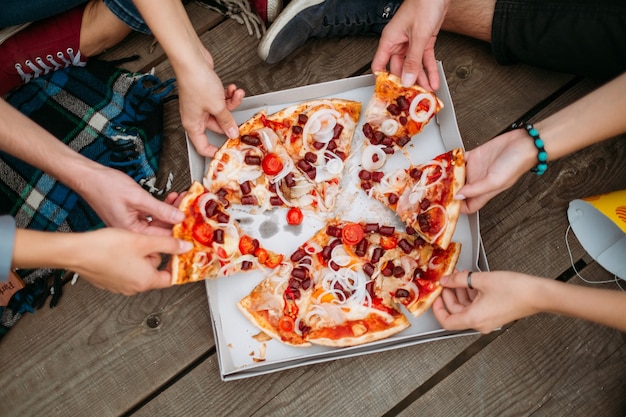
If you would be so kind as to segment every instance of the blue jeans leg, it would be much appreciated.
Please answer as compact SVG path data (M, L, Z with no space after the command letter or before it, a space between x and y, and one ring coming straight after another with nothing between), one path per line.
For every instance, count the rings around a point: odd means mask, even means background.
M29 22L40 20L61 13L74 7L87 2L86 0L30 0L25 2L22 0L2 0L2 13L0 13L0 28L17 25ZM103 0L107 6L117 17L134 30L144 33L151 33L134 4L132 0Z

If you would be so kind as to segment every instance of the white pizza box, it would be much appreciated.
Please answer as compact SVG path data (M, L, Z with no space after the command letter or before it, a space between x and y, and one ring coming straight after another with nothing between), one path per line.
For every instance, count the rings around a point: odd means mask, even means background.
M275 340L257 341L254 337L260 330L250 323L237 308L236 303L251 291L263 278L263 271L251 271L205 282L222 380L234 380L311 364L393 349L445 338L477 333L473 331L453 332L444 330L429 311L417 318L407 314L412 324L409 328L387 339L349 348L337 348L314 346L305 348L288 346ZM292 104L316 98L342 98L363 102L363 111L373 93L375 79L372 74L313 85L244 98L242 105L233 114L239 125L261 109L270 114ZM257 238L267 249L289 255L324 225L324 218L307 213L301 226L291 226L286 223L286 209L277 209L256 216L243 209L230 214L236 217L245 232ZM405 227L391 211L356 188L357 166L360 160L360 144L363 138L361 117L352 146L353 152L346 165L341 193L333 216L348 220L360 220L397 225L401 231ZM456 117L442 66L438 64L442 83L437 95L444 102L444 107L425 129L406 146L410 160L414 163L425 162L448 150L463 146L456 121ZM461 214L453 239L463 245L457 266L459 270L489 270L480 235L478 214L467 215ZM211 161L198 155L188 140L191 179L201 181ZM408 166L410 162L398 151L387 164L398 168ZM208 140L219 147L224 142L225 137L207 131Z
M595 260L608 271L620 278L626 280L626 236L626 189L601 195L577 199L570 202L567 214L571 227L582 246L589 254Z

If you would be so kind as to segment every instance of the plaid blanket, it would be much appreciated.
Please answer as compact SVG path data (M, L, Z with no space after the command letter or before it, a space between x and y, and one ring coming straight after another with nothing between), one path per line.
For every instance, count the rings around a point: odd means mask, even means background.
M173 80L162 82L153 75L131 73L107 62L91 60L85 67L70 67L33 80L6 97L8 102L74 150L93 160L126 173L155 195L167 191L154 188L162 141L163 103L172 98ZM84 231L104 226L96 214L78 194L40 170L0 151L0 213L14 215L18 227L51 231ZM19 274L27 286L15 294L6 308L0 307L0 338L24 313L44 305L49 294L53 294L51 305L55 305L60 297L62 283L68 279L62 271L40 270L19 270Z

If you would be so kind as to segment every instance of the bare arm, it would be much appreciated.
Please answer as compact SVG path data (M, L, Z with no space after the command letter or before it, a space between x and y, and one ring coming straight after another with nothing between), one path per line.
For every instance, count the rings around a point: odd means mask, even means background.
M128 295L153 289L171 286L171 272L157 270L161 260L160 253L178 254L190 250L193 245L188 242L170 237L145 235L114 228L108 228L86 233L77 233L43 232L19 229L16 233L12 262L14 268L31 268L46 267L68 269L75 272L92 283L96 287Z
M626 117L621 113L626 106L626 73L625 73L579 100L545 119L534 124L544 142L544 146L548 154L549 161L557 159L596 143L626 132ZM465 199L463 212L474 212L481 208L494 196L510 187L523 175L537 163L537 149L527 132L522 129L517 129L498 136L467 153L467 183L458 193Z
M472 285L475 290L469 290L467 284L467 271L455 273L444 279L442 283L445 287L441 297L433 304L433 313L445 329L456 330L471 328L487 333L509 322L541 312L554 313L590 321L615 328L621 331L626 331L626 292L620 291L585 287L519 273L506 271L476 272L472 273Z
M153 0L135 0L133 1L170 60L178 81L181 121L196 149L201 155L212 156L217 149L208 143L205 133L207 128L227 135L232 138L238 136L238 127L231 113L241 102L245 93L232 84L225 90L221 81L215 72L213 58L200 41L192 25L180 0L161 0L156 8Z
M183 213L171 205L154 198L137 184L126 174L99 164L72 150L45 130L4 101L0 99L0 150L9 154L40 169L80 194L98 214L107 225L121 227L132 230L164 235L169 235L170 231L165 228L151 226L143 220L147 214L165 224L172 224L182 221ZM174 200L175 196L169 199Z

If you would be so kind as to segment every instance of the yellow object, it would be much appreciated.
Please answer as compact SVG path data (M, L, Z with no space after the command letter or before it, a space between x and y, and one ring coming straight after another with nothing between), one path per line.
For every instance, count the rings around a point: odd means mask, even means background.
M626 234L626 190L621 190L596 196L584 198L582 200L586 201L612 221Z

